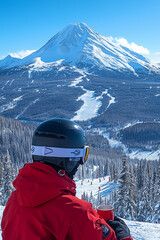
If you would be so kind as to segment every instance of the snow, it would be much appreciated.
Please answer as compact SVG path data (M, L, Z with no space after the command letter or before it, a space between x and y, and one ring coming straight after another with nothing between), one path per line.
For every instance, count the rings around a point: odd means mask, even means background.
M98 67L101 69L108 69L123 70L128 70L133 72L135 74L136 69L146 69L151 70L158 72L159 68L153 65L145 58L141 55L134 52L129 49L122 46L112 37L105 37L99 34L95 31L90 28L84 23L79 23L75 24L70 24L55 35L43 46L38 50L32 53L28 56L22 59L13 58L12 56L8 56L8 57L0 61L0 67L5 68L16 66L26 65L36 62L35 66L40 72L44 66L44 69L52 67L50 63L63 60L63 63L68 64L74 66L80 63L87 64ZM64 70L62 68L60 71ZM49 64L48 66L45 64Z
M92 197L97 197L98 193L101 193L102 198L108 197L113 190L114 192L114 188L118 185L116 183L110 182L109 181L109 176L105 176L104 178L90 179L92 178L80 180L75 180L76 184L76 196L81 199L81 195L82 196L84 191L88 193L89 197L92 191Z
M77 101L81 100L84 102L80 109L76 112L76 116L75 116L71 119L74 121L78 120L79 121L84 121L89 120L99 115L99 111L102 105L101 99L103 99L103 95L105 94L109 97L110 97L109 103L105 111L107 111L111 104L115 103L115 98L111 96L108 92L108 89L102 92L102 94L96 97L95 96L95 92L93 91L88 90L81 86L81 88L87 93L85 93L78 98ZM76 83L76 82L77 81L73 82Z
M0 206L0 223L2 218L4 207L2 206ZM1 225L0 228L0 240L2 240L1 233Z
M128 156L132 159L136 158L137 159L142 160L140 159L152 160L159 159L160 155L160 150L154 151L143 151L140 149L135 148L130 150L120 141L116 140L112 138L111 138L109 133L104 130L106 129L95 129L97 128L93 129L93 132L95 132L103 136L107 139L109 143L112 148L116 148L121 147L126 155ZM132 126L137 123L131 124L128 123L124 128L131 126ZM141 122L136 122L139 123Z
M10 55L8 55L8 56L1 60L0 61L0 68L4 68L5 69L19 65L21 63L21 59L14 57L13 57Z
M9 84L9 86L11 86L15 79L12 79Z
M132 221L126 220L124 219L130 230L132 236L134 240L160 240L160 224L151 223L143 222ZM83 181L83 185L81 185L82 180L75 180L77 187L77 197L81 198L81 194L82 195L84 191L89 193L88 194L88 195L92 192L93 196L97 196L99 189L100 186L101 188L101 190L100 191L102 195L102 197L106 196L110 194L110 191L112 191L114 186L112 186L113 182L108 182L109 176L106 176L105 179L100 177L101 181L100 183L98 178L93 180L91 179L84 179ZM2 217L2 216L4 208L3 206L0 206L0 222ZM0 240L2 240L2 238L0 235ZM91 186L91 182L92 180L92 184ZM102 194L105 193L104 195ZM0 231L1 233L1 228Z
M160 240L160 224L158 224L143 222L131 221L125 220L125 221L129 228L132 236L134 240Z
M127 154L127 156L128 154L130 158L135 159L133 158L141 159L152 160L159 159L160 154L160 150L154 151L142 151L138 149L133 150L131 153Z
M83 75L79 77L72 81L72 83L68 86L71 87L78 87L82 89L85 93L79 97L78 97L77 101L83 101L83 105L81 107L77 112L76 110L76 115L70 120L77 121L84 121L89 120L99 115L99 111L102 105L102 103L101 99L103 99L103 95L105 94L110 98L109 103L105 111L109 108L111 104L115 103L115 97L111 96L108 92L108 89L105 89L99 96L95 97L95 91L88 90L78 84L85 80L89 81L86 74L78 69L75 70Z
M18 87L18 92L21 92L22 90L21 86L19 89Z
M1 113L10 109L12 109L16 107L18 102L22 100L23 96L24 95L20 96L14 99L10 102L1 106L0 109L0 111Z
M34 59L33 63L29 65L28 76L28 78L32 78L32 72L35 72L33 71L37 72L37 71L41 72L48 71L54 67L56 67L62 64L63 60L63 59L57 61L46 63L41 60L41 57L38 57ZM61 68L57 71L61 71L65 69L65 67L59 67Z
M79 83L83 81L83 77L85 76L81 76L77 78L73 81L72 82L69 86L70 87L76 87Z
M5 84L3 85L2 90L5 90L3 89L7 86L6 85L10 83L10 80L7 80Z
M85 89L83 86L79 86L87 93L85 93L78 98L77 101L82 100L83 102L83 104L80 109L76 112L76 116L75 116L71 119L74 121L78 120L79 121L84 121L89 120L99 115L99 111L102 105L101 99L103 99L103 95L105 94L109 97L110 97L109 103L105 111L109 108L111 104L115 103L115 98L111 96L108 92L108 89L104 90L99 96L95 97L95 93L96 92ZM76 86L76 84L80 82L81 79L79 77L77 80L73 81L71 85L69 86Z
M78 98L77 101L83 100L82 101L84 102L81 108L76 112L76 116L75 116L71 119L74 121L78 120L81 121L85 121L94 117L98 115L98 111L102 104L100 100L94 95L94 91L87 90L83 88L83 90L87 93L85 93Z
M38 98L36 99L32 102L27 105L15 118L16 119L17 119L23 115L29 107L30 107L34 104L40 99ZM37 90L38 92L40 91L38 90Z
M62 71L66 69L66 66L62 66L58 71L58 72Z
M111 96L108 92L107 95L110 99L109 103L106 109L107 110L110 106L112 104L116 103L115 98L116 97Z
M109 133L104 132L104 133L101 134L105 137L106 137L109 143L112 148L117 148L123 145L122 144L121 142L109 137Z
M76 86L86 78L86 73L85 75L82 71L78 71L78 69L75 70L82 74L83 75L77 78L73 81L72 82L69 86L72 87L78 87L82 89L85 93L79 97L78 97L77 101L83 101L83 105L81 107L77 112L76 110L76 115L70 120L77 121L75 120L84 121L90 119L98 115L98 111L102 104L100 100L99 101L100 97L95 97L94 91L91 91L86 89L82 86Z
M142 121L135 121L131 123L127 123L123 128L120 128L122 129L120 130L125 129L129 127L133 126L140 123L145 123Z
M77 193L76 194L77 197L81 199L81 194L82 196L84 191L89 194L88 195L89 197L91 192L94 197L97 197L98 193L99 192L101 193L102 198L109 196L112 190L113 192L115 186L117 185L112 182L108 182L109 178L109 176L105 176L105 179L103 178L93 179L95 180L90 179L78 180L77 181L75 180L77 188L76 189ZM124 219L130 230L132 236L134 240L160 240L160 224L151 223L143 222L132 221L126 220ZM83 182L83 185L80 184ZM91 186L91 182L92 180L92 184ZM99 187L100 187L100 191L99 191Z

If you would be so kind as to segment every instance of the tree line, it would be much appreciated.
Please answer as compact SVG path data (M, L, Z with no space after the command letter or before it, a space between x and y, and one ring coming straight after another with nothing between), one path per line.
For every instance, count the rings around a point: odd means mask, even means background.
M118 136L119 136L122 142L130 148L140 148L144 150L148 150L152 149L156 150L159 148L160 142L160 123L150 122L146 123L138 123L134 125L121 130Z

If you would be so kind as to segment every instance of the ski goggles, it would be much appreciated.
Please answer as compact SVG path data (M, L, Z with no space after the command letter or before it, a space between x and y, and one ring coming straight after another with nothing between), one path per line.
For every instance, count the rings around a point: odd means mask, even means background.
M87 161L89 150L89 146L85 146L83 149L81 148L74 149L70 148L58 148L54 147L40 146L36 146L32 145L31 148L31 155L41 156L46 157L53 157L66 158L70 158L70 161L76 161L76 158L82 158L82 161L84 165Z

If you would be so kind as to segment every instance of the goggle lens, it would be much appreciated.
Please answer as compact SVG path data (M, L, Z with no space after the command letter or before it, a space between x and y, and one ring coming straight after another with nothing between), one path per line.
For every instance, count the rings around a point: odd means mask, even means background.
M84 150L85 152L83 162L84 160L84 165L87 161L87 160L89 152L89 146L85 146Z

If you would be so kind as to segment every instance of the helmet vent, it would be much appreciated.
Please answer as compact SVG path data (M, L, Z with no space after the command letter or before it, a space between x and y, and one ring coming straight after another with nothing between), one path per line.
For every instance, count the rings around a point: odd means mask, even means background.
M36 131L35 134L36 135L47 137L53 137L51 138L55 137L53 138L59 138L64 139L67 137L65 135L57 134L57 133L43 132Z

